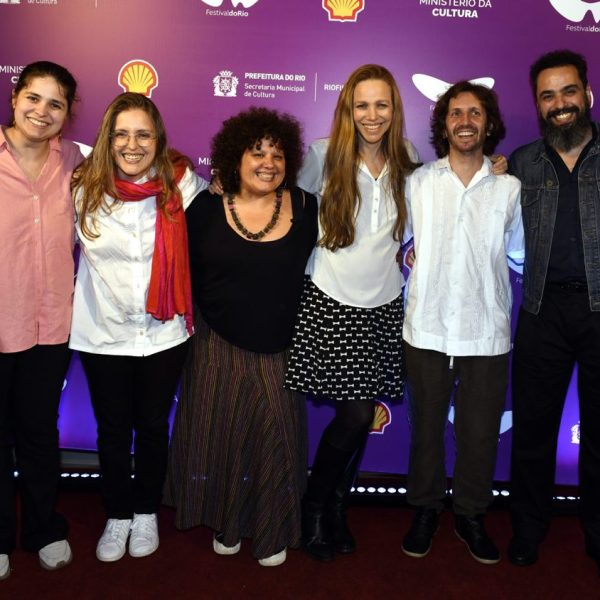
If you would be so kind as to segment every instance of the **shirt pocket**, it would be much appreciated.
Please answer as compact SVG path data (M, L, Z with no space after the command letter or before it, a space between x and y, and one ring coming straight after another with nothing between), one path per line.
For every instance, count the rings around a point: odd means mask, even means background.
M69 179L65 178L63 181L57 182L56 186L46 190L46 194L48 198L48 209L51 214L59 215L63 215L67 214L74 215L74 204L71 192Z
M53 213L60 215L69 215L72 217L70 221L75 222L74 207L73 203L70 193L68 196L64 196L57 198L53 206Z
M521 190L521 201L524 230L536 229L539 227L542 199L544 188L539 186L528 186L523 183Z

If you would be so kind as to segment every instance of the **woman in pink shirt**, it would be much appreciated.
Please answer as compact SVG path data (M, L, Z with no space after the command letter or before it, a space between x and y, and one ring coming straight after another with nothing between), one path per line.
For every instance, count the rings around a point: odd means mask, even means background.
M83 157L76 145L61 138L60 134L75 101L76 81L65 68L50 62L43 61L29 64L22 72L12 94L13 119L10 125L0 129L0 313L0 580L10 574L9 555L16 545L16 508L13 445L16 453L21 499L21 546L26 550L38 552L42 568L54 569L67 565L73 558L66 538L68 529L65 518L55 512L59 465L57 418L60 395L70 356L67 344L71 318L74 264L73 259L74 215L70 191L71 173Z

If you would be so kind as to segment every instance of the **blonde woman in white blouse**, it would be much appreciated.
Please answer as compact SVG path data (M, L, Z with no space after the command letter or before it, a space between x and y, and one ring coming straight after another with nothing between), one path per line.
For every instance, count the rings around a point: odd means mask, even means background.
M376 397L399 399L403 391L401 342L403 277L396 261L406 219L404 196L405 179L415 166L416 152L403 138L403 110L399 92L390 71L378 65L362 65L351 74L338 99L330 139L312 144L299 179L299 185L320 198L319 241L314 252L291 352L286 384L292 389L325 397L335 402L336 415L323 433L313 464L303 505L303 547L309 556L319 561L331 561L336 553L346 554L355 551L355 541L346 524L345 511L349 489L354 479L373 417Z

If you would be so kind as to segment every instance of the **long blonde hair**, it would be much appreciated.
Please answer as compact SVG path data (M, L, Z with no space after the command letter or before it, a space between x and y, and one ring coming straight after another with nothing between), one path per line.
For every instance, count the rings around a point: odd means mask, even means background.
M174 162L185 161L191 168L191 161L176 151L168 148L165 127L159 111L153 102L142 94L127 92L116 97L107 108L103 117L92 152L74 172L71 185L74 198L77 198L78 217L80 221L82 233L90 240L100 236L96 231L96 215L100 209L109 214L115 205L120 203L115 185L116 168L111 149L111 137L117 117L121 113L129 110L140 109L147 113L153 123L156 133L156 154L153 165L157 178L162 180L163 187L158 206L168 216L165 206L169 197L174 194L181 200L181 195L175 179ZM113 199L107 203L106 197ZM91 224L87 220L91 216Z
M367 80L381 80L388 84L391 90L393 113L390 127L382 139L381 148L389 170L389 184L397 210L397 217L393 229L393 236L395 240L401 239L406 220L406 209L404 199L405 178L416 166L410 158L403 137L404 123L402 103L398 88L392 75L385 67L373 64L367 64L356 69L350 76L339 96L334 115L329 144L325 159L324 176L326 182L320 207L320 220L323 232L318 244L332 251L350 246L354 242L355 234L355 217L357 205L360 206L361 199L357 183L358 168L361 159L359 153L359 135L356 129L353 116L353 102L356 85Z

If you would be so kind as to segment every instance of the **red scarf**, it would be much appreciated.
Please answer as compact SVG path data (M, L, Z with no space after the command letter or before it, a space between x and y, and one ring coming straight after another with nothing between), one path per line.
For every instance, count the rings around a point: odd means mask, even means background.
M190 336L193 332L192 301L186 220L181 202L174 193L167 199L165 212L158 205L160 196L163 190L163 181L158 177L141 184L115 178L115 185L120 201L140 201L152 196L157 196L157 211L155 231L155 242L153 255L151 276L146 307L147 312L157 319L164 322L173 318L175 314L184 315L187 330ZM180 183L188 164L185 160L179 160L174 163L175 173L175 182Z

